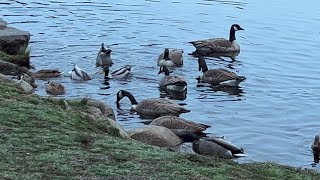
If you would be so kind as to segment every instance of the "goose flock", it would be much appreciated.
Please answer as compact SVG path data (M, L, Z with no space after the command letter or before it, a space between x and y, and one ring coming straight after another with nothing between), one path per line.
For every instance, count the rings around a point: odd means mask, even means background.
M131 92L124 90L119 90L116 95L116 99L117 107L120 108L120 102L125 96L131 101L131 109L143 118L153 119L149 125L163 126L168 128L172 131L185 142L192 142L194 152L205 155L216 155L229 158L240 157L244 155L244 150L230 143L222 138L207 137L207 135L204 131L211 126L184 119L178 116L181 114L190 112L191 110L184 107L184 106L166 98L153 98L137 101ZM227 86L236 87L247 78L226 69L208 69L205 59L205 57L215 54L221 55L231 53L239 53L240 49L240 45L236 41L235 31L245 30L237 24L233 24L230 29L229 40L222 38L214 38L189 42L197 49L191 54L199 58L198 63L199 71L202 71L202 75L197 79L201 82L210 84L216 86ZM159 83L159 88L164 91L182 93L187 91L188 84L185 78L174 74L169 67L183 67L183 50L179 49L173 49L165 48L155 61L159 68L158 74L164 74ZM127 77L131 72L133 68L129 65L125 65L119 69L114 71L109 74L110 68L114 63L111 58L111 49L105 47L103 42L96 58L96 66L101 68L101 74L103 74L105 82L111 79L121 79ZM73 69L69 72L71 80L82 81L88 81L93 78L83 69L74 64ZM45 86L46 93L57 95L61 95L66 93L64 86L58 82L49 80ZM63 73L55 69L51 70L42 70L34 73L36 78L41 78L48 79L61 76Z

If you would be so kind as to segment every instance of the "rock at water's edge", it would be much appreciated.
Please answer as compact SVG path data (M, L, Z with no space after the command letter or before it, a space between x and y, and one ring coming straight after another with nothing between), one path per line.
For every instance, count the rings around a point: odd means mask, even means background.
M0 27L0 51L2 51L8 54L14 55L17 54L20 49L28 46L30 38L30 33L26 31L24 31L11 27L6 26L5 28L3 25L1 29Z

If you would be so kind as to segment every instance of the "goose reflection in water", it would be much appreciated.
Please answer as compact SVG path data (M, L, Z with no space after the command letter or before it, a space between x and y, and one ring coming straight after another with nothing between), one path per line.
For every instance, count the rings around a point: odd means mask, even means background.
M187 97L187 92L186 90L182 92L168 91L161 91L159 88L160 94L160 98L166 98L166 97L170 99L177 100L185 100Z
M214 91L212 92L217 92L221 91L229 94L230 95L239 96L239 97L243 96L245 92L243 91L241 87L238 86L234 87L224 86L220 86L210 85L206 83L199 83L198 82L197 87L207 87L207 89L201 89L200 91L200 89L197 91L207 92Z

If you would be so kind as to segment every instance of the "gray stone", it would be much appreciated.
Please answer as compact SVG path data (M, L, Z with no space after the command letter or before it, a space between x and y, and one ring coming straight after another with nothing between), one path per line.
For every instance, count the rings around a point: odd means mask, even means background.
M30 33L26 31L23 31L12 27L8 27L7 25L7 27L0 29L0 51L3 51L9 54L17 54L20 49L28 46L30 38Z
M3 74L0 74L0 81L2 81L2 82L11 84L15 87L16 87L23 92L29 94L33 92L33 87L28 83L23 80L19 80L10 78L10 77Z
M148 125L143 127L136 129L129 133L130 137L138 141L153 145L159 146L162 147L173 148L182 143L181 139L177 136L169 129L165 127L159 126Z
M0 30L5 29L7 26L7 22L1 18L0 19Z
M85 109L80 109L81 113L86 116L90 117L90 119L95 120L101 119L108 122L111 126L112 127L119 130L120 137L124 138L125 139L131 139L129 135L127 133L115 120L115 115L113 109L108 105L104 103L94 99L86 98L75 98L77 99L72 99L65 101L66 109L72 110L73 109L77 109L80 104L82 103L86 106ZM77 104L79 105L74 105Z

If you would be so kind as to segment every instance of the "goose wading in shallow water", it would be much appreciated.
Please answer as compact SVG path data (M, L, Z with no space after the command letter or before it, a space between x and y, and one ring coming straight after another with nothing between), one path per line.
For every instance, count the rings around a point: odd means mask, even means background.
M311 148L313 152L314 157L314 161L315 163L319 163L320 149L320 139L319 135L316 135L313 142L311 146Z
M111 54L112 50L110 49L105 49L104 44L103 42L101 45L101 48L97 56L96 61L96 66L111 66L113 63L111 58Z
M198 140L193 141L192 145L192 149L198 154L205 155L214 156L218 156L224 158L231 158L242 157L246 156L243 149L238 147L227 141L222 138L214 137L208 137L210 138L206 138Z
M168 99L164 98L154 98L142 100L142 101L138 103L135 98L130 92L123 90L119 90L117 94L117 99L116 103L119 105L120 100L124 97L128 97L131 102L132 106L132 110L136 111L141 117L150 118L154 118L167 115L178 116L182 113L186 113L191 111L184 108L184 107Z
M57 95L62 95L66 93L65 88L63 85L55 81L48 81L45 85L45 91L50 94Z
M199 70L200 72L202 69L203 75L200 76L200 80L206 83L212 84L212 85L231 86L237 86L243 81L246 79L244 76L239 76L232 72L225 69L210 69L209 71L205 60L204 57L200 57L198 60Z
M162 66L160 65L171 66L179 66L183 65L183 51L178 49L173 49L165 48L164 52L158 56L157 65Z
M87 73L76 65L74 65L74 67L72 71L71 72L71 79L76 80L81 80L85 81L93 79L87 74Z
M198 140L199 138L205 136L206 134L202 131L204 131L211 126L187 120L183 118L174 116L163 116L157 118L152 121L149 125L153 125L166 127L172 131L185 142L193 142L194 140Z
M187 88L187 83L183 76L172 76L171 77L170 72L166 65L162 65L161 64L160 69L158 74L163 73L165 73L165 76L160 80L159 85L160 89L168 91L172 91L181 92L185 91Z
M105 81L107 79L113 78L111 79L120 79L124 78L129 75L129 74L133 68L129 65L125 65L127 66L121 67L121 68L117 70L112 72L111 75L111 77L109 77L109 67L104 67L103 70L104 75L105 79L104 77Z
M240 50L240 46L236 41L235 32L241 30L245 30L237 24L233 24L230 29L229 40L228 40L224 38L215 38L203 40L199 40L190 42L189 43L193 44L196 49L197 50L193 53L195 54L202 55L204 56L216 53L222 54L224 53L228 53L239 52Z

